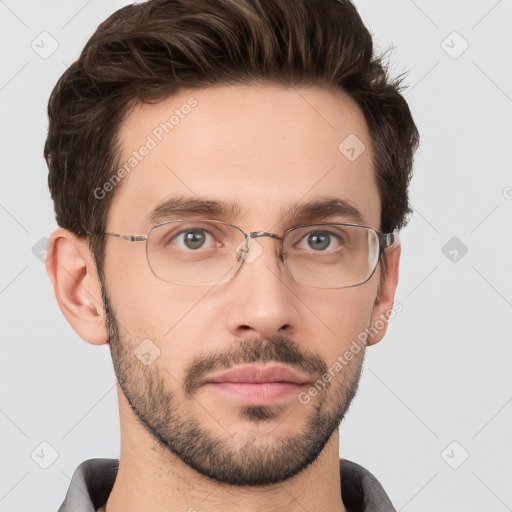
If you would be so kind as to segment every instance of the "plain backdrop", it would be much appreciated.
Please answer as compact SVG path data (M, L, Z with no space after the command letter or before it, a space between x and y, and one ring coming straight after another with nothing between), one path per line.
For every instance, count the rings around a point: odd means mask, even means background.
M380 344L368 350L359 392L340 428L340 456L358 462L377 475L398 510L409 512L512 511L512 387L510 366L512 351L512 175L511 171L512 85L512 2L508 0L453 1L399 0L361 0L356 3L380 50L393 46L392 63L394 75L408 70L406 95L422 137L410 193L414 212L407 227L401 232L402 248L400 279L396 299L404 308L390 323L388 334ZM1 434L0 511L56 511L63 500L75 468L87 458L119 456L119 425L115 380L108 346L91 346L76 335L59 310L42 261L46 237L56 226L47 185L47 169L42 155L47 126L46 106L51 90L63 71L73 62L99 23L127 2L94 0L44 1L0 0L0 105L2 177L0 192L1 245L0 286L1 328Z

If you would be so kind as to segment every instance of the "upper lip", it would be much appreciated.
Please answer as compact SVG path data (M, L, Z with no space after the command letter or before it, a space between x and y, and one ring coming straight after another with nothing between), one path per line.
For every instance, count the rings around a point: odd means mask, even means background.
M241 382L257 383L280 382L286 382L298 384L309 384L309 379L303 375L287 367L273 365L264 367L252 366L245 366L215 374L205 379L204 383Z

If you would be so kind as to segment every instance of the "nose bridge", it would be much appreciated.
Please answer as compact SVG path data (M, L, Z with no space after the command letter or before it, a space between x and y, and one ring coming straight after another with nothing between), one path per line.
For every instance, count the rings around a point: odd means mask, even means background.
M250 329L264 338L275 335L282 329L286 327L291 333L299 320L295 302L290 296L289 287L282 281L285 277L282 254L282 236L264 231L255 231L245 234L246 241L244 250L239 253L243 260L237 274L237 279L231 284L233 292L238 298L231 306L227 319L231 331L237 335L243 335ZM251 244L250 239L267 237L276 240L267 242L266 248L264 241L259 244L255 241Z

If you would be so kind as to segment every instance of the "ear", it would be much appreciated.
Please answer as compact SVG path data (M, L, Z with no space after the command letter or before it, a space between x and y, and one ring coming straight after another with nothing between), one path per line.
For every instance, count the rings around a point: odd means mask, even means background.
M89 250L87 239L80 239L67 229L59 228L50 235L47 248L47 254L45 263L48 274L53 285L55 294L59 307L70 324L80 337L89 343L100 345L108 342L108 335L105 325L105 318L101 293L101 289L94 260Z
M385 259L386 272L381 284L372 312L370 332L367 343L368 346L378 343L384 336L387 330L389 318L395 314L396 305L394 305L394 298L399 276L399 263L401 251L401 245L397 234L394 233L395 240L391 246L385 250L383 256ZM382 264L380 270L383 271Z

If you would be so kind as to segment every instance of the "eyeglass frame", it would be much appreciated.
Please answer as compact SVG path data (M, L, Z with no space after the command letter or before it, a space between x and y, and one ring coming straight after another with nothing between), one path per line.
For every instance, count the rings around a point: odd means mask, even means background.
M103 235L118 238L130 242L147 241L152 230L166 224L181 222L200 222L211 221L226 225L235 228L244 235L246 249L251 239L264 236L268 236L272 238L283 240L289 232L304 227L326 225L336 225L358 227L369 229L377 234L379 245L379 254L375 265L369 276L363 281L357 284L339 287L332 287L328 288L305 284L297 281L289 269L281 249L280 258L292 279L300 285L323 289L344 289L359 286L367 282L373 275L381 259L385 249L390 247L399 240L397 232L385 233L372 227L356 223L336 222L319 222L294 226L288 229L281 235L264 231L255 231L247 233L237 226L233 224L215 219L176 219L163 221L150 227L146 235L125 235L116 233L104 232L87 233L90 235ZM146 242L146 259L149 267L155 277L165 282L172 284L178 284L164 279L156 274L149 262ZM221 283L230 281L237 275L245 261L245 257L241 257L239 252L237 260L243 259L233 276ZM192 283L178 283L184 285L206 286L204 284ZM245 253L248 251L239 251Z

